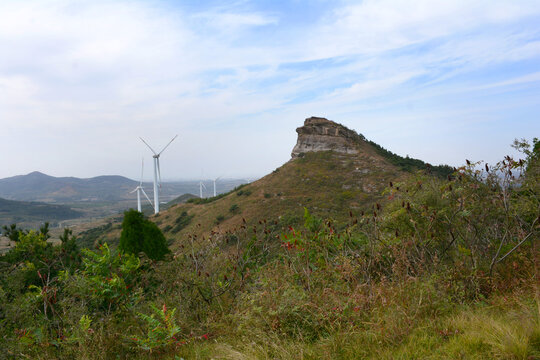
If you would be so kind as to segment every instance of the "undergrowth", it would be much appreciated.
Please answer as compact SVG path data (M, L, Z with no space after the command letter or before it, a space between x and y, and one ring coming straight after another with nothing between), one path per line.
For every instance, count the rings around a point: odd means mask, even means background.
M157 262L141 254L125 254L103 245L97 251L79 250L67 236L66 243L56 247L46 242L43 234L24 233L13 249L1 258L0 295L0 344L3 358L130 359L443 359L540 359L539 224L540 219L538 142L532 152L524 143L517 144L528 156L523 162L508 158L494 166L470 162L444 180L421 173L406 181L390 184L384 194L388 199L387 205L374 204L370 211L351 211L347 223L318 218L305 209L303 226L279 227L277 221L261 219L256 226L248 226L246 220L236 232L214 233L207 237L187 236L174 253ZM178 225L190 220L186 212L177 218Z

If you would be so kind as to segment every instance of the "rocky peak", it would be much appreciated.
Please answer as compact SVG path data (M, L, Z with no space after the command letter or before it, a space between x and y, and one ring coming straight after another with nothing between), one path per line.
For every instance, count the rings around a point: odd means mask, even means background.
M297 144L293 149L291 154L293 158L298 157L301 153L322 151L326 151L330 150L343 153L352 154L358 153L357 145L360 137L357 133L339 124L325 118L317 117L311 117L306 119L303 126L296 129L298 136Z

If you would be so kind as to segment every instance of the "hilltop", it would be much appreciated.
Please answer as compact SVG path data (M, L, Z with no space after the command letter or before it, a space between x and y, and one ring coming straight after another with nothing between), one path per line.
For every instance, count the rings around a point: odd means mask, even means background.
M369 141L362 135L328 119L317 117L312 117L305 120L304 125L297 129L298 139L292 151L290 160L264 177L252 183L241 186L228 193L212 198L190 200L186 203L173 206L152 218L162 229L170 240L178 241L188 235L205 236L213 232L223 233L234 231L245 223L249 226L254 225L261 221L271 222L275 228L301 223L304 206L315 215L324 218L330 218L343 222L347 221L351 213L358 214L364 211L369 211L378 202L384 202L383 190L391 183L406 178L411 170L434 168L418 160L410 159L417 162L408 168L401 166L395 159L405 162L410 161L406 158L400 157ZM108 235L109 241L119 235L115 232Z

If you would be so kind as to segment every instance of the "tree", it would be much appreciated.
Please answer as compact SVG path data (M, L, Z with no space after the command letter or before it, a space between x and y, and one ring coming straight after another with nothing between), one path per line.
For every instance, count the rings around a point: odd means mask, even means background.
M18 228L16 224L11 224L9 227L5 225L1 228L4 230L4 235L10 239L10 240L15 242L19 241L22 230Z
M80 265L81 261L81 256L76 236L72 235L72 230L68 228L64 228L64 234L59 236L59 238L61 241L61 258L63 265L65 269L75 269Z
M49 222L45 222L41 227L40 226L39 233L43 235L46 241L47 240L50 238L49 229Z
M136 254L143 252L152 260L161 260L165 254L170 252L166 244L166 240L160 229L152 222L144 218L143 214L135 210L131 209L124 213L124 219L122 225L122 231L120 239L119 249L127 253Z

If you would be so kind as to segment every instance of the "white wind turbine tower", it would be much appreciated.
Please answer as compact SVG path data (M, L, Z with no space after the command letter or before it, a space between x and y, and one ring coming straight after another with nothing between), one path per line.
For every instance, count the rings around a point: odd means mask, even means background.
M175 140L178 135L174 136L170 142L157 154L144 139L140 138L148 147L153 153L154 163L154 206L155 214L159 213L159 187L161 185L161 178L159 161L159 157L170 144ZM159 178L159 186L158 185L158 176Z
M201 180L199 184L200 188L200 197L202 200L203 195L202 197L203 193L203 187L206 191L206 186L204 184L202 180Z
M213 196L215 197L217 196L216 187L216 183L221 177L220 175L219 177L213 180Z
M141 179L139 185L132 191L129 193L137 192L137 210L142 213L141 200L141 191L150 203L153 206L152 202L144 190L142 186L143 182L144 161L144 159L143 158L142 162L141 175Z

